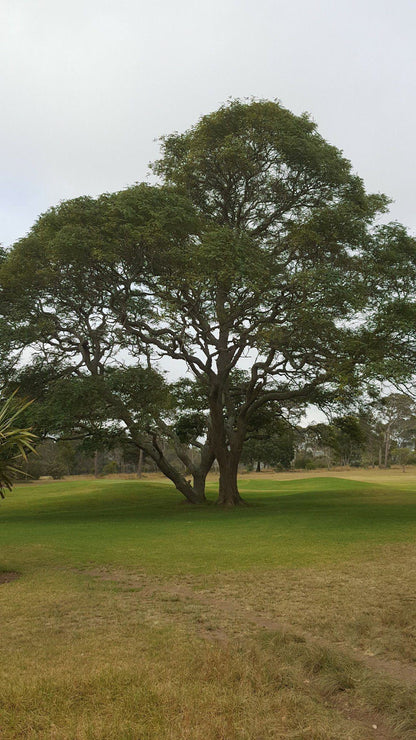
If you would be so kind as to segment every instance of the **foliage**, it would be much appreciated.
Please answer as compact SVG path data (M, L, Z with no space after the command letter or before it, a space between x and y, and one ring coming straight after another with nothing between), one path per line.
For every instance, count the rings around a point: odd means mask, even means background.
M31 455L22 466L22 477L28 477L35 480L45 476L51 477L57 480L61 479L66 475L71 474L76 453L74 446L69 442L57 441L49 439L45 441L39 441L36 448L36 456Z
M12 490L13 480L21 471L16 466L16 462L20 459L26 460L28 452L34 452L35 435L27 428L16 427L16 422L19 416L28 408L29 403L20 400L16 397L15 393L3 401L0 408L0 496L4 499L4 489Z
M416 457L413 451L408 447L397 447L392 450L392 454L395 459L402 467L404 472L406 465L416 461Z
M327 464L330 464L332 458L343 465L347 465L360 460L362 447L366 439L366 436L362 426L360 417L349 414L334 418L330 424L320 423L311 425L306 432L306 436L312 447L321 451L327 456Z
M294 457L295 430L289 422L277 414L275 409L269 410L261 409L251 421L250 427L247 433L247 437L242 450L241 461L251 469L256 465L259 472L261 464L279 469L288 469Z
M104 465L102 473L105 475L109 475L114 474L119 472L119 467L116 461L113 460L108 462Z
M398 448L406 449L407 445L415 446L416 436L416 404L414 399L405 394L399 393L393 393L386 396L382 397L374 405L374 413L379 433L380 445L382 448L381 457L384 463L384 467L388 466L392 443ZM404 459L405 453L399 453L399 457Z
M151 307L134 283L171 241L183 238L192 208L183 205L184 199L167 191L139 186L123 193L123 211L119 210L119 195L77 199L62 204L40 217L28 236L16 244L2 268L2 296L15 330L15 342L22 347L30 346L32 353L31 367L26 371L17 373L14 383L38 384L38 422L46 434L63 433L83 436L99 448L111 437L127 435L132 443L143 450L175 483L190 500L203 497L203 489L197 495L180 472L184 464L197 474L187 449L176 436L172 416L170 393L163 376L137 341L126 333L120 307L125 299L141 317L149 315ZM163 451L167 437L176 450L180 469L168 460ZM68 404L59 398L68 389ZM210 454L204 464L207 472L212 461Z

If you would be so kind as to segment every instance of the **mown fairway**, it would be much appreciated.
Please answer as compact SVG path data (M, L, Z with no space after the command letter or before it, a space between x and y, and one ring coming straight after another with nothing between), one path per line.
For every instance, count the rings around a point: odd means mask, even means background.
M250 506L225 511L213 506L197 508L186 505L170 486L158 481L76 481L17 487L0 506L0 570L20 573L20 578L0 585L1 650L0 655L0 738L115 739L229 740L278 738L321 739L416 738L416 544L416 475L409 473L388 477L356 471L351 480L327 476L241 479L241 491Z

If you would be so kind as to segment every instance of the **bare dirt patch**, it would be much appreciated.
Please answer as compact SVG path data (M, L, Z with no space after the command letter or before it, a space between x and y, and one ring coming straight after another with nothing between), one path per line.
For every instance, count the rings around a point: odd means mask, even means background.
M12 571L6 571L4 572L0 572L0 585L3 584L11 582L19 578L20 574L16 572Z

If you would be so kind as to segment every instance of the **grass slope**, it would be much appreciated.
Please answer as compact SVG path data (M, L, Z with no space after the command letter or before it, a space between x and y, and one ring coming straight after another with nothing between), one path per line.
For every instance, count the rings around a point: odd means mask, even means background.
M209 507L193 507L183 502L173 489L153 482L113 481L62 482L39 486L19 487L0 509L3 567L18 570L34 564L63 562L79 565L88 562L107 563L144 568L163 573L208 572L220 570L287 565L303 565L371 553L372 549L384 543L414 541L416 530L416 495L413 489L398 492L383 486L332 478L315 478L311 480L277 482L243 480L240 487L243 495L250 506L224 511L213 505Z

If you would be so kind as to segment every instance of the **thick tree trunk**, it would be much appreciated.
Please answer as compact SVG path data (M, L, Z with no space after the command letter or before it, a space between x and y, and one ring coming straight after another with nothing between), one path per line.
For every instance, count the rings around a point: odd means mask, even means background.
M219 470L220 474L219 481L219 493L217 503L221 505L230 506L235 506L244 503L239 493L237 480L239 456L230 452L221 455L219 462Z
M261 472L261 463L262 462L258 461L257 462L256 472Z
M246 429L244 423L240 422L239 426L235 425L231 432L228 428L222 406L218 401L218 394L213 394L211 401L211 428L213 444L213 450L219 466L219 492L217 503L221 505L234 506L244 503L239 493L237 481L238 467L240 460Z
M161 472L172 481L178 491L186 498L189 503L197 504L206 503L205 494L199 490L195 491L191 485L186 479L182 473L169 463L164 454L163 445L159 444L156 435L151 440L150 435L144 436L141 432L137 430L135 422L129 410L120 398L106 387L104 382L102 388L103 395L109 404L116 412L119 418L123 420L127 428L130 432L132 440L137 446L140 449L153 460Z
M203 487L203 489L195 490L182 474L169 464L165 458L151 455L157 464L162 473L173 482L177 490L185 496L189 503L198 504L206 503L205 493L204 491L205 485ZM204 484L205 484L205 478L204 476Z

